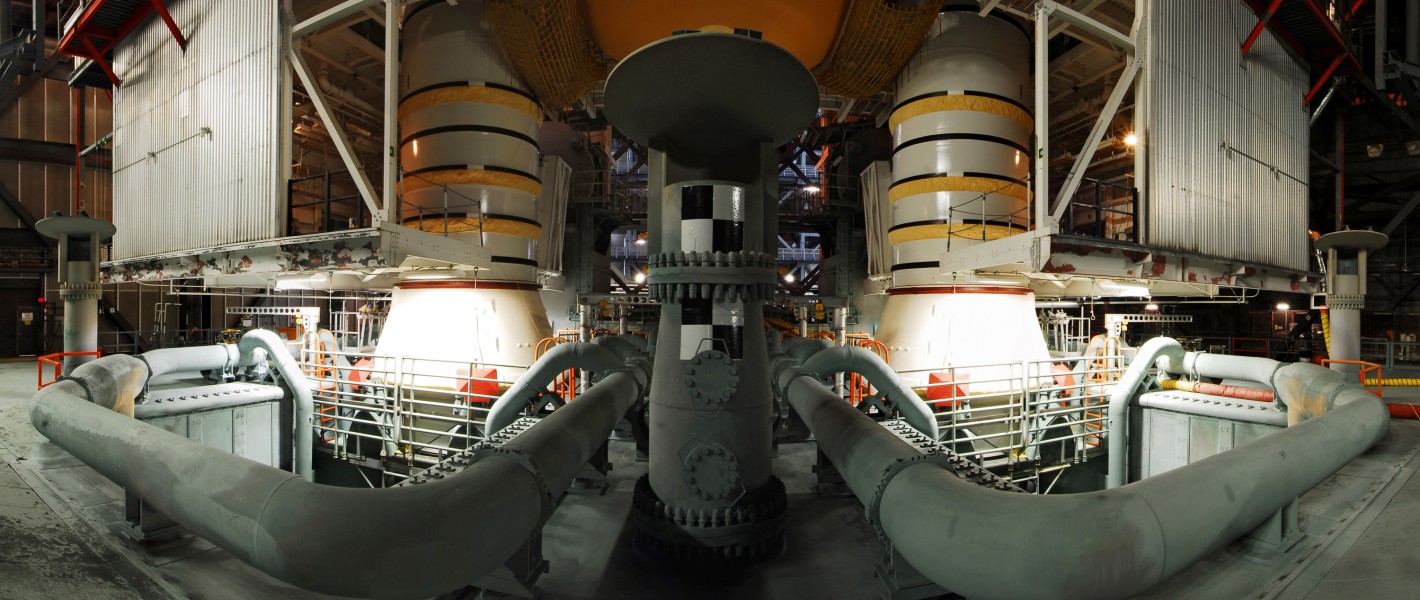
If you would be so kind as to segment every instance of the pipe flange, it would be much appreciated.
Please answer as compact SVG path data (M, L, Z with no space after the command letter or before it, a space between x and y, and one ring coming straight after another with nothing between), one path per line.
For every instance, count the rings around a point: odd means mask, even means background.
M714 568L758 564L777 556L783 551L787 517L787 499L782 482L774 476L753 492L743 495L735 505L708 509L697 509L673 506L661 500L651 487L648 476L642 476L637 482L633 499L632 516L637 526L632 545L639 553L702 568L708 566Z
M83 283L65 282L60 284L60 297L64 300L95 300L100 298L101 294L101 288L100 284L96 282L90 283Z
M683 365L683 383L692 402L717 406L727 403L735 393L739 382L738 369L733 360L727 353L717 350L706 350L698 353Z
M765 253L748 251L728 252L690 252L657 253L649 258L648 281L649 297L662 302L675 303L688 299L701 299L723 302L763 301L772 298L777 281L777 268L773 257Z
M491 457L509 458L524 468L533 478L538 488L539 498L542 499L539 524L546 523L556 508L556 498L548 487L537 466L530 455L525 451L517 448L480 446L475 448L472 452L473 462Z
M712 501L727 501L730 505L736 504L746 491L739 470L738 458L728 447L715 443L704 443L682 450L680 455L687 490L701 500Z

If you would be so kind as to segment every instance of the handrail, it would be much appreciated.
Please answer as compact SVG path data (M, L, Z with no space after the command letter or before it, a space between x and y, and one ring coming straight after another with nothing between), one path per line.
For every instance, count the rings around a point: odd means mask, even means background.
M1308 364L1291 364L1279 370L1275 378L1279 395L1292 411L1311 418L1281 432L1154 477L1107 491L1068 495L1011 494L981 487L927 460L914 448L843 401L798 365L777 364L773 389L797 411L818 440L820 450L832 461L896 552L928 579L945 588L974 599L1017 598L1113 599L1134 596L1237 539L1382 439L1390 418L1383 402L1356 386L1345 384L1336 372ZM944 544L970 544L964 552L943 552Z
M313 591L343 596L394 598L430 597L471 584L493 570L522 545L556 507L555 501L649 383L649 372L631 361L623 372L608 374L577 401L557 411L492 452L468 455L472 465L440 481L392 488L357 489L320 485L132 419L116 410L130 409L146 378L142 361L117 354L83 365L67 379L38 392L31 409L31 421L38 431L106 477L134 493L178 523L276 578ZM351 568L349 556L361 556L382 569Z
M37 390L41 389L58 381L62 371L62 358L72 356L86 356L101 357L103 352L97 351L84 351L80 352L61 352L48 354L37 357ZM52 365L53 371L50 382L44 381L44 364Z

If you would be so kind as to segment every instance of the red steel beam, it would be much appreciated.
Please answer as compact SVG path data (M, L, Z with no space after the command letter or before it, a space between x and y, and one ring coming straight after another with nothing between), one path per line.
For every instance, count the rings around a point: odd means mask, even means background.
M87 6L86 6L76 21L74 27L70 28L60 41L57 47L58 51L71 55L80 56L72 46L79 37L79 33L87 28L90 22L107 0L95 0Z
M1348 53L1343 53L1337 55L1316 81L1304 98L1303 102L1304 106L1308 106L1318 92L1323 88L1325 84L1336 70L1343 60L1347 59Z
M166 25L170 32L178 43L181 49L185 51L188 42L166 8L163 0L150 0L151 6L159 15Z
M1246 56L1252 46L1257 40L1266 28L1268 23L1274 15L1281 4L1283 0L1273 0L1264 13L1260 16L1258 21L1241 47L1242 58Z
M1336 27L1315 2L1315 0L1303 0L1304 3L1324 30L1329 34L1336 46L1343 53L1343 57L1352 62L1358 71L1364 68L1360 63L1351 53L1347 44Z
M87 36L82 36L80 39L84 47L91 54L89 58L99 65L101 69L110 80L114 87L119 87L122 83L105 60L102 54L98 54Z

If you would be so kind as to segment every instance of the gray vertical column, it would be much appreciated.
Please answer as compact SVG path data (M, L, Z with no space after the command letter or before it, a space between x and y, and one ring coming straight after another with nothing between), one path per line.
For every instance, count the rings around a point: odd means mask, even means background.
M100 297L100 248L102 243L113 236L116 230L111 223L85 216L55 216L39 221L34 227L43 235L58 240L58 280L61 298L64 303L63 352L93 352L98 350L98 301ZM71 356L63 358L62 373L67 375L80 365L94 359L90 356Z
M625 58L608 78L605 100L607 117L627 136L650 147L649 294L662 304L650 397L649 475L637 484L632 515L638 526L634 541L639 552L697 564L749 564L771 559L783 550L786 504L783 485L771 472L774 415L762 305L772 298L777 278L772 250L777 231L776 144L786 142L812 119L818 91L807 69L783 49L749 36L691 32L655 42Z

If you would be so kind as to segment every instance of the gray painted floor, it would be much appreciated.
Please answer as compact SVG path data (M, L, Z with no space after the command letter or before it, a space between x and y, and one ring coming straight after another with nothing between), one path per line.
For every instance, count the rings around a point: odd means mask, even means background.
M324 598L286 585L252 569L204 540L189 536L160 547L142 546L123 535L122 490L38 435L28 423L28 402L34 391L34 363L0 363L0 600L64 598L199 598ZM774 467L790 494L789 545L784 556L769 565L742 573L696 578L643 562L630 551L628 517L632 487L646 466L633 460L630 444L613 442L611 488L605 495L567 497L545 530L544 547L551 569L540 582L547 600L634 598L876 598L882 590L873 573L882 551L856 500L820 498L812 492L812 444L785 445ZM1143 595L1147 598L1243 598L1299 600L1356 600L1366 598L1420 598L1420 478L1411 477L1420 465L1420 421L1394 421L1386 441L1301 498L1299 511L1304 537L1287 552L1273 555L1249 553L1238 543ZM971 550L943 547L944 552Z

